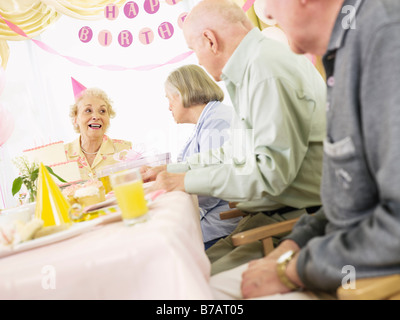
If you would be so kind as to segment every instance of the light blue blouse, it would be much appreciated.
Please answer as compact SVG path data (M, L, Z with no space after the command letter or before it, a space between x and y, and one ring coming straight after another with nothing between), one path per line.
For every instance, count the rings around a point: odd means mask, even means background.
M224 144L229 139L230 131L230 127L233 115L233 107L225 105L218 101L211 101L205 107L190 137L178 157L178 162L184 162L187 157L197 153L204 153L211 149L218 148ZM240 218L236 218L227 220L221 220L219 216L219 212L230 210L228 202L215 197L205 196L198 196L200 211L201 226L203 237L203 241L206 242L229 235L235 228Z

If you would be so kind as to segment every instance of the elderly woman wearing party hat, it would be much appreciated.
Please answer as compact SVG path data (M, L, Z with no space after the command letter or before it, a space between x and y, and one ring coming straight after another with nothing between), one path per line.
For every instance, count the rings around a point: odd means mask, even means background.
M87 88L71 77L75 99L75 103L71 106L70 115L75 131L81 135L74 141L65 145L66 155L68 160L77 160L80 171L81 177L84 180L92 179L96 177L96 171L105 166L113 164L119 161L124 151L132 149L132 143L127 141L121 140L111 139L105 134L110 123L110 119L115 116L115 112L112 107L111 102L107 95L103 90L96 88Z

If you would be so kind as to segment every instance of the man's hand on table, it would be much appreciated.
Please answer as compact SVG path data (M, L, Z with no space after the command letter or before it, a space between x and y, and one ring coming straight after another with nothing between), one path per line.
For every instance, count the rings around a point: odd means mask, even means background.
M158 174L155 182L151 187L152 190L165 190L166 192L175 191L185 191L184 181L185 175L187 173L170 173L166 171L163 171Z
M250 262L247 270L242 275L242 279L241 288L242 294L245 299L282 293L290 292L290 289L283 285L278 277L277 270L277 259L284 253L290 250L297 252L296 256L290 261L286 271L287 276L294 282L302 287L304 286L297 274L296 265L299 248L295 242L291 240L286 240L266 257L256 260Z
M155 167L143 166L139 169L142 176L143 182L148 182L155 181L153 185L147 191L165 190L166 192L175 191L185 191L184 183L185 173L171 173L167 172L167 166L165 165Z
M148 182L155 181L159 173L167 170L167 165L161 165L159 166L153 167L147 166L143 166L140 168L140 172L142 176L143 182Z

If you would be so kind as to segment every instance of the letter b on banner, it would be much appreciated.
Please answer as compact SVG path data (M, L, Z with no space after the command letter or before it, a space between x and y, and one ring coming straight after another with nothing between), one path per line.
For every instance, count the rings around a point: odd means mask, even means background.
M85 26L81 28L78 34L80 41L81 41L85 43L90 42L93 36L93 32L91 28L87 26Z

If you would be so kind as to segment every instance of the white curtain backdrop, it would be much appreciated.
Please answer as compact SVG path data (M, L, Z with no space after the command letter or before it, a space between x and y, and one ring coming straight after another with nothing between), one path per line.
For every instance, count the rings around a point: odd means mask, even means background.
M170 72L181 65L198 63L195 54L178 63L168 65L149 71L108 71L95 67L85 67L74 64L62 57L48 53L29 40L23 41L9 41L10 56L5 73L6 79L5 87L0 99L4 107L11 112L15 119L15 129L8 141L0 149L0 208L16 206L17 202L11 195L12 181L18 176L18 172L11 160L22 155L23 150L56 141L69 142L77 138L69 118L69 108L73 101L72 87L70 78L73 77L87 87L99 87L106 91L113 101L117 116L112 120L108 135L112 138L132 141L134 149L157 153L170 152L175 160L180 149L190 134L194 125L177 125L171 116L164 90L164 82ZM37 38L51 47L61 54L78 58L96 65L115 65L130 67L164 63L177 56L188 51L182 32L177 22L179 15L188 11L198 1L186 0L172 6L161 0L159 12L151 15L146 13L143 8L143 0L137 2L140 10L138 16L133 19L128 19L120 8L118 19L112 20L85 21L63 16ZM164 21L172 22L175 32L172 38L165 40L158 36L157 27ZM137 34L144 27L150 27L155 34L154 41L148 45L144 45L138 41ZM119 45L117 38L121 30L129 30L134 38L132 45L125 48ZM113 34L113 43L108 47L102 47L96 37L104 28ZM78 33L83 26L89 26L93 31L93 39L88 43L84 43L79 40ZM225 103L231 104L226 94ZM220 83L222 89L226 92L224 85Z

